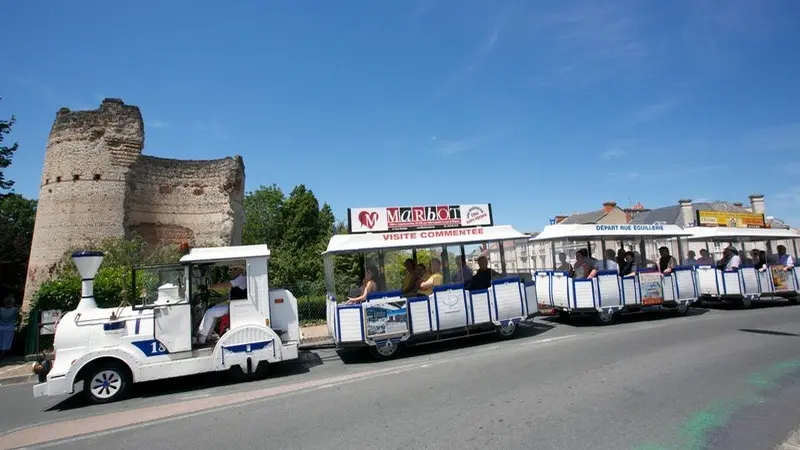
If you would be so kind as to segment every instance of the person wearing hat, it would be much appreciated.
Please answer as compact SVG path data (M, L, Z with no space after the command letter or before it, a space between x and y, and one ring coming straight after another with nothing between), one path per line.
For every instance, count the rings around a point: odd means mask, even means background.
M229 289L229 300L240 299L247 299L247 280L244 274L244 267L236 265L231 267L231 281L220 283L210 286L210 289L217 290ZM205 313L198 330L197 342L202 345L206 342L211 335L217 320L229 313L229 307L228 302L224 302L209 308Z

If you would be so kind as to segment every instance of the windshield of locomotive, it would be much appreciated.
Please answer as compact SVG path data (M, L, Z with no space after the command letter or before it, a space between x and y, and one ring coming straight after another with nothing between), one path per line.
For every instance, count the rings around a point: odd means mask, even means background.
M185 267L177 265L175 266L167 266L148 268L137 268L134 273L133 293L136 299L132 303L144 306L156 304L167 304L185 301L187 284L185 277Z

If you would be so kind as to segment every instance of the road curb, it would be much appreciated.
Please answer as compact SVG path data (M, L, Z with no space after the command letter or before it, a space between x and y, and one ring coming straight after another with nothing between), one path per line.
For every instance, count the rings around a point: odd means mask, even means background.
M17 384L31 382L35 381L37 375L33 374L35 375L30 375L14 377L0 379L0 386L4 386L13 384Z
M781 444L774 449L776 450L800 450L800 428L797 428L790 434L786 441Z

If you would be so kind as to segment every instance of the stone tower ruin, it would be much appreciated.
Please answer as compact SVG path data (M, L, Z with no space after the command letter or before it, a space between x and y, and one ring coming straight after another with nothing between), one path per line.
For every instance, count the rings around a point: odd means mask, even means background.
M123 237L136 233L149 243L176 243L186 241L193 245L239 245L241 240L243 218L244 164L240 155L216 160L194 161L173 160L142 155L144 144L144 124L138 107L124 104L120 99L105 99L98 110L72 112L66 108L59 109L51 130L46 150L23 304L23 310L27 310L33 295L40 284L50 276L56 264L68 250L97 243L108 237Z

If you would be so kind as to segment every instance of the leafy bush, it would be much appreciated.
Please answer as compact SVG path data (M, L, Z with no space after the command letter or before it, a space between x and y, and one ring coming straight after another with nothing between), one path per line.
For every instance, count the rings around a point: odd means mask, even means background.
M298 305L298 315L300 323L304 325L315 322L324 322L326 319L326 297L302 297L297 299Z

